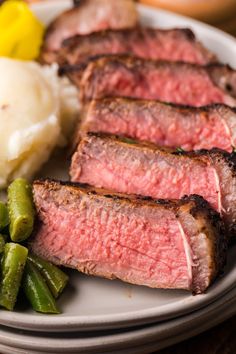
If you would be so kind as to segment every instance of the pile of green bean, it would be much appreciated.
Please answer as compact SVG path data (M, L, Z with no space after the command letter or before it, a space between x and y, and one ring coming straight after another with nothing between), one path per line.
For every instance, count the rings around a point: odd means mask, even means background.
M62 292L68 281L68 277L64 272L54 265L29 252L24 242L32 233L34 225L34 218L35 214L32 195L32 189L30 184L25 179L19 178L12 182L8 188L7 192L8 196L7 205L0 201L0 299L0 306L9 310L13 310L15 306L20 288L22 288L25 295L34 310L38 312L57 314L59 311L55 300ZM23 244L18 243L23 242Z

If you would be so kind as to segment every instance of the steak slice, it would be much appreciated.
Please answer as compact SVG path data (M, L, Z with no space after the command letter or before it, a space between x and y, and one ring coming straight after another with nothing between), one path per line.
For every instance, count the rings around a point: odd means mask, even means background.
M220 64L212 64L208 66L199 66L194 64L179 62L172 62L148 60L127 56L108 55L91 59L86 65L70 66L66 66L59 71L62 73L66 73L73 83L80 88L80 99L84 102L94 99L110 96L123 96L147 99L157 99L163 101L194 106L201 106L213 103L223 103L232 106L236 106L236 100L232 97L236 97L236 72L228 66Z
M216 104L209 106L197 108L191 107L185 107L153 100L141 100L126 98L105 98L91 101L84 109L82 113L82 121L80 122L75 135L75 144L79 142L79 137L87 132L102 132L125 136L145 141L149 141L161 146L176 147L180 147L185 150L211 149L215 147L231 152L236 146L236 110L228 106L224 105Z
M159 198L178 199L185 195L196 194L203 196L210 204L214 208L223 215L230 235L236 233L236 169L234 156L217 149L195 153L177 152L158 147L150 143L139 143L126 138L90 133L81 140L72 158L70 171L71 181L76 182L87 183L96 187L110 189L116 192L141 195Z
M64 12L57 17L49 26L46 31L44 42L41 53L41 62L50 63L57 60L57 54L63 40L78 34L85 34L110 28L114 29L129 28L137 25L138 21L138 14L134 2L131 0L83 0L75 7Z
M71 65L84 63L91 57L100 54L132 54L138 57L150 59L160 59L174 61L183 61L201 64L203 65L217 61L216 56L207 49L199 42L196 39L193 33L190 29L171 29L167 30L143 27L136 27L136 28L116 30L110 30L96 32L86 35L78 35L65 40L60 51L60 61L61 65L66 63Z
M82 184L73 184L51 181L36 181L33 186L34 199L39 219L38 230L31 242L31 249L38 255L56 264L77 269L85 273L105 277L111 279L117 278L130 283L157 288L187 289L197 293L204 292L224 266L226 245L223 226L218 213L214 211L205 200L198 196L185 197L181 200L169 201L114 194L104 190L98 190Z

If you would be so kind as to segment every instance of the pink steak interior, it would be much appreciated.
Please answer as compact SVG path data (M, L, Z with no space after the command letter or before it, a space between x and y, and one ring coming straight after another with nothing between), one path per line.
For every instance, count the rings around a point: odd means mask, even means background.
M181 147L187 151L217 147L230 152L235 144L231 137L231 133L226 121L215 111L209 113L201 112L191 113L190 110L182 113L180 109L173 109L161 104L158 108L158 103L153 103L154 109L148 102L140 107L140 103L135 103L131 104L117 100L113 104L110 102L98 103L95 108L91 107L88 111L85 124L88 130L94 132L104 132L113 134L124 135L144 141L150 141L160 146L177 147Z
M184 158L166 153L154 153L147 149L135 149L132 145L119 143L94 136L87 139L78 147L78 151L73 155L71 170L71 176L73 181L90 184L100 188L106 188L120 193L137 194L149 196L156 198L180 199L183 195L197 194L202 196L217 210L221 210L220 188L217 174L213 166L191 158Z
M107 205L103 205L98 202L91 202L84 200L80 200L73 212L65 206L61 207L46 201L41 201L43 204L41 218L43 222L32 247L45 256L52 255L50 259L57 262L60 258L60 263L81 269L87 268L92 273L109 277L113 275L128 282L157 287L189 288L192 280L191 266L188 262L184 242L185 235L178 221L170 211L148 208L132 209L128 206L120 208L116 205L114 210Z

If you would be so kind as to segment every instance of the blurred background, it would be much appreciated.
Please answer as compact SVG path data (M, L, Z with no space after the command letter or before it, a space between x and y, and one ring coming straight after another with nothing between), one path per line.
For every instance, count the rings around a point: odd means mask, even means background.
M146 4L168 10L188 16L192 17L210 24L215 26L227 32L236 36L236 0L137 0L138 2ZM38 2L45 0L25 0L29 3L33 3Z

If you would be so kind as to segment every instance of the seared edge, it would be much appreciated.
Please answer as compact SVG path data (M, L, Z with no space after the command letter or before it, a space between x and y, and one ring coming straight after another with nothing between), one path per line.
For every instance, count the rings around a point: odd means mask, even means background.
M44 39L39 59L43 63L50 63L57 60L58 49L52 51L48 44L49 39L56 31L61 30L60 26L65 27L64 24L65 22L66 24L69 18L71 21L71 17L76 15L78 17L78 21L81 14L81 10L83 11L91 6L93 0L74 0L74 7L70 8L71 9L66 10L60 14L50 23L45 32ZM129 17L129 22L127 22L125 27L132 27L138 23L138 14L136 9L134 5L132 7L132 15L130 19ZM90 16L90 10L88 12L87 16ZM128 10L130 11L130 6L128 6Z
M96 115L96 111L100 114L106 114L106 112L117 114L124 114L125 110L129 115L129 110L136 110L148 112L152 115L158 114L158 111L162 110L169 112L166 114L171 114L171 112L176 112L190 119L190 116L204 115L207 120L210 115L217 113L225 122L230 132L232 141L232 149L234 146L234 142L236 142L236 129L232 128L236 123L236 108L231 107L224 104L219 104L217 103L200 107L196 107L164 102L156 100L149 100L124 97L106 97L108 98L95 99L84 105L81 112L80 119L77 124L72 141L72 151L74 151L81 137L85 135L88 132L93 132L93 129L87 121L87 117L89 114Z
M84 43L86 50L83 54L86 58L82 58L82 62L86 61L96 53L89 54L88 48L88 44L91 44L91 48L93 48L93 43L101 42L105 39L106 41L111 40L118 40L130 41L141 40L145 41L149 38L155 38L158 42L158 34L166 36L166 41L168 41L168 35L175 35L176 44L178 44L178 40L181 41L187 41L192 44L193 48L197 49L201 53L205 60L205 63L214 63L218 61L216 56L201 44L196 38L193 32L188 28L177 28L163 29L147 27L142 27L138 26L133 28L117 29L109 29L101 31L91 33L87 35L76 35L72 37L65 39L62 43L62 47L60 51L59 60L60 64L65 64L71 62L67 60L67 55L77 55L76 50L81 46L82 48ZM77 59L79 63L81 61L79 57L75 60L72 61L75 63Z
M137 76L139 72L142 73L148 68L149 70L168 67L167 68L174 71L184 70L195 72L202 72L203 75L207 75L214 85L218 86L221 89L229 96L230 105L235 106L235 99L232 97L236 97L236 70L234 70L227 65L217 63L215 64L209 64L205 66L183 62L172 62L160 60L156 60L137 58L131 55L98 55L91 58L86 62L78 65L68 65L62 66L59 70L59 75L67 75L71 82L81 89L80 98L83 103L92 98L90 96L94 89L93 84L97 80L104 75L104 71L114 70L115 71L122 67L132 72Z
M222 203L224 208L222 214L227 222L228 226L227 229L229 236L236 237L236 152L228 153L223 150L216 148L212 148L214 149L208 150L203 149L195 152L175 152L175 153L196 158L203 158L207 157L215 168L220 180L221 192Z
M79 64L71 65L67 64L59 69L59 73L60 75L76 73L79 74L85 70L92 62L95 67L102 67L112 62L115 66L115 63L127 66L128 67L139 67L145 65L150 65L155 67L160 66L171 66L177 69L182 66L185 66L186 68L199 69L206 70L215 82L220 83L216 78L216 73L221 76L226 74L230 76L236 72L236 70L233 69L228 65L220 63L210 63L204 66L198 64L179 61L172 62L170 61L139 58L131 55L125 54L100 54L90 57L86 62Z
M174 31L175 31L183 36L183 37L191 42L196 42L196 38L194 33L193 32L190 28L175 28L165 29L149 27L142 27L138 26L133 28L115 29L108 29L96 32L94 32L84 36L78 35L65 39L62 43L63 48L64 47L70 47L72 50L75 47L80 39L87 39L85 40L92 38L107 37L108 34L117 33L121 34L125 36L130 33L134 32L139 33L137 34L144 32L142 31L150 32L150 34L157 32L164 33L168 33ZM211 53L209 53L213 56L215 55Z
M190 239L190 243L193 254L193 263L192 267L193 277L192 291L197 294L205 291L205 290L221 272L226 262L227 240L224 224L218 212L213 209L205 199L198 195L184 196L180 201L194 201L190 213L194 218L197 224L198 232L192 235ZM189 218L188 215L184 215L180 212L184 209L184 205L179 208L178 216L184 226L185 223L188 227ZM210 271L209 279L203 277L199 280L199 274L203 274L208 268ZM202 249L200 245L204 238L207 244L207 249Z
M104 144L108 144L116 147L123 146L131 152L134 151L135 153L139 151L143 154L148 151L152 154L161 156L170 155L178 155L180 160L193 160L198 164L207 166L208 165L212 165L215 170L217 178L219 178L219 188L220 186L219 194L220 202L223 207L221 211L225 221L229 238L232 236L236 236L236 162L235 153L231 154L216 148L209 150L202 150L194 152L186 152L182 150L165 147L160 147L150 142L141 142L137 140L105 133L98 133L88 132L86 135L82 136L72 158L72 161L70 169L70 175L72 178L77 168L77 161L78 157L83 150L83 146L89 144L93 144L97 139L102 141Z
M209 64L207 69L211 77L211 78L215 84L226 92L233 97L236 97L236 70L235 70L228 65L220 64L220 63L216 65L212 64Z
M73 207L72 202L75 202L85 194L94 200L104 199L114 203L113 206L127 203L132 207L143 206L168 209L174 213L181 223L185 223L185 219L191 215L193 217L196 229L195 234L190 239L190 243L193 254L193 259L194 263L192 266L193 277L191 289L193 293L200 293L204 291L220 272L225 263L226 251L226 239L223 224L218 213L214 211L202 197L195 195L183 197L181 200L163 200L161 199L155 200L149 197L135 196L136 195L129 196L100 189L94 188L85 184L66 182L59 182L52 180L39 180L34 182L33 186L34 196L38 188L42 198L46 197L58 207L65 206ZM107 277L111 279L116 277L111 274L97 274L92 264L78 264L77 269L88 274L93 274ZM52 257L47 250L43 250L41 254L39 249L34 249L33 239L30 246L40 255L54 261L55 263L60 264L60 260ZM200 257L202 253L201 246L202 238L207 242L207 250L203 250L208 254L208 259ZM37 213L40 214L40 206L35 198ZM209 276L205 277L205 270ZM38 227L41 227L39 222ZM193 233L190 227L190 232ZM44 251L48 252L45 255Z

